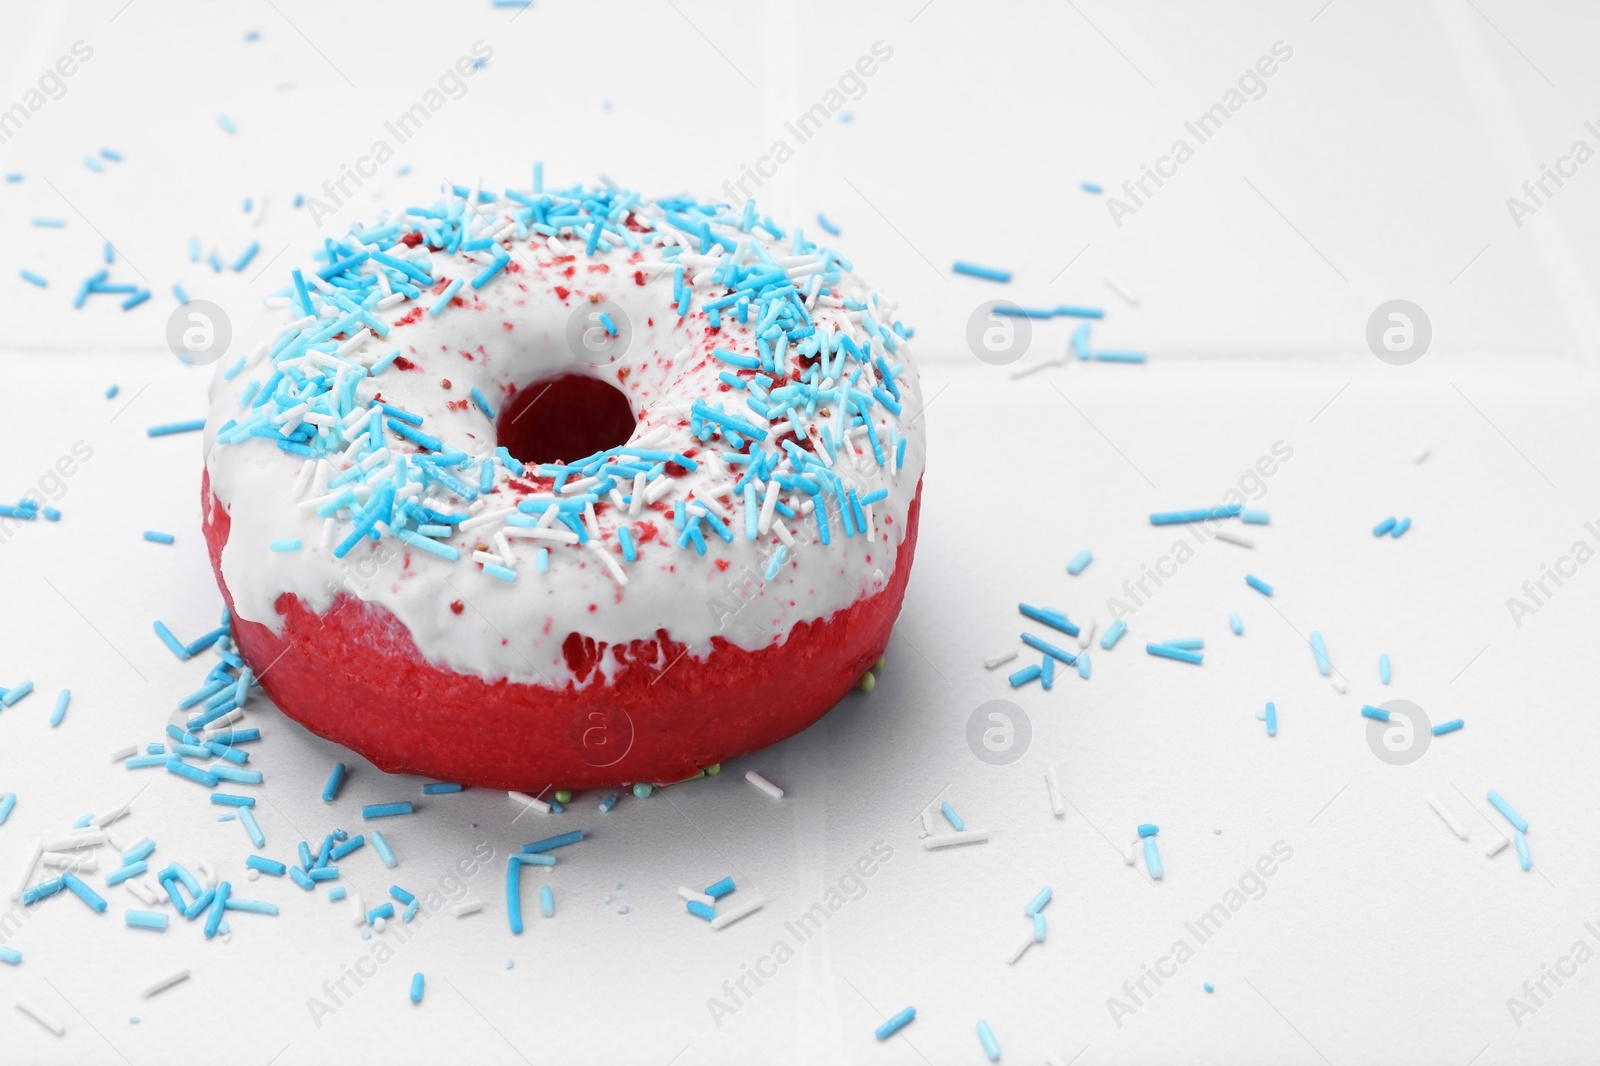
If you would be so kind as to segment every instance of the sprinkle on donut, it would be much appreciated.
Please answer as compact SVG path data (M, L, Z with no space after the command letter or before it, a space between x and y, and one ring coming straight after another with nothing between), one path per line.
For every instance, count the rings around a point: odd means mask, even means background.
M881 587L905 509L921 472L920 401L906 358L911 331L893 318L892 305L854 276L848 258L758 214L752 201L737 209L681 197L656 200L615 188L491 192L449 185L439 201L327 241L267 304L288 309L266 340L223 372L218 385L245 378L229 400L213 401L211 463L227 449L274 447L301 461L285 470L301 515L320 519L321 529L279 529L273 543L300 532L307 552L342 559L390 544L420 566L470 567L504 584L546 575L569 559L588 562L621 590L647 551L659 565L663 550L716 560L744 541L757 550L742 557L765 582L859 540L879 545L869 573ZM572 395L537 406L549 382L474 379L499 344L546 343L498 311L544 300L573 315L590 376L656 391L626 441L579 456L518 455L500 441L508 420L533 412L519 430L561 421ZM455 352L406 346L417 330L448 331L458 315L495 337L450 334ZM635 334L651 337L660 357L625 366L604 361L606 345L626 345ZM395 398L425 369L440 394L439 409ZM633 320L602 294L632 301ZM914 445L914 469L906 470L908 442ZM538 292L535 279L559 283Z

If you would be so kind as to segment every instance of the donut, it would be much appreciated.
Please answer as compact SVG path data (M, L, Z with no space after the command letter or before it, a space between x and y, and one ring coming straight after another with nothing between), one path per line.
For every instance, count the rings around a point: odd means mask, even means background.
M922 397L907 329L841 253L743 205L648 197L611 187L545 190L537 178L532 190L446 187L433 205L396 211L322 244L268 301L268 311L212 379L201 491L204 533L241 656L264 691L287 716L389 770L504 790L677 783L807 728L852 690L882 657L905 594L916 542L925 453Z

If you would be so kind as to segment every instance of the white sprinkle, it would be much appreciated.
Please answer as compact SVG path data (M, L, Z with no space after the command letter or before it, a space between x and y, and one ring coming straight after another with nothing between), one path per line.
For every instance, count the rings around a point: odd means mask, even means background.
M671 432L670 427L664 425L655 427L637 440L630 442L629 447L640 449L651 449L663 442L669 437Z
M1124 846L1122 850L1122 856L1126 865L1131 867L1135 865L1135 849L1137 842L1133 842Z
M65 1034L65 1026L54 1017L36 1005L26 1000L18 999L15 1003L16 1009L30 1017L59 1037Z
M920 835L924 837L931 836L935 831L935 826L933 814L931 807L926 807L922 810L920 819L921 823L921 831Z
M207 736L214 736L218 732L223 731L244 717L243 707L236 707L212 722L213 732Z
M653 504L659 501L676 487L676 482L670 477L664 475L657 478L645 491L644 500L646 504Z
M453 910L453 912L457 918L466 917L479 912L483 909L484 905L481 901L475 900L469 900L456 905Z
M646 477L644 472L640 472L635 475L631 497L628 509L629 516L638 516L641 512L644 504L646 492Z
M1348 681L1341 675L1336 673L1330 677L1330 683L1337 693L1344 694L1348 692Z
M92 826L103 828L110 825L126 816L131 811L131 801L105 814L96 816L91 822Z
M781 800L784 796L784 790L776 785L754 770L748 770L745 775L745 780L758 788L772 798Z
M310 483L318 464L314 459L305 459L293 487L293 494L297 499L303 496Z
M1414 458L1414 463L1419 465L1427 460L1431 454L1431 448L1423 448Z
M91 856L80 856L74 853L57 851L45 851L38 860L47 867L55 869L71 869L76 872L93 873L98 869L98 861Z
M54 852L75 850L79 848L92 847L105 843L107 836L106 831L99 829L86 829L67 836L44 842L40 846L42 851Z
M1214 533L1215 538L1234 545L1248 549L1253 549L1254 543L1247 538L1225 531L1218 531Z
M987 841L990 835L988 830L970 830L931 836L922 840L922 846L927 850Z
M1017 652L1012 650L990 657L984 661L985 668L989 670L993 670L1013 660L1017 657Z
M1008 964L1014 965L1032 947L1035 941L1030 928L1029 933L1010 955L1007 960Z
M733 908L717 915L710 923L713 930L719 930L755 912L764 906L764 900L758 897L754 897Z
M353 925L362 926L366 924L366 916L367 912L362 895L358 892L351 892L350 897L353 909Z
M142 880L130 879L124 882L124 887L132 894L148 907L159 906L165 897L159 896L154 892Z
M1447 825L1460 841L1468 840L1468 831L1452 814L1435 795L1429 794L1426 798L1429 805L1434 811Z
M796 543L792 534L781 519L775 519L772 525L773 530L777 535L781 543L788 547L793 548Z
M587 544L605 565L619 585L624 586L628 585L628 579L622 567L611 552L607 550L598 539L591 539Z
M516 791L508 791L508 797L543 814L548 814L551 810L550 804L528 794Z
M698 902L709 907L715 907L716 901L710 896L681 885L677 890L678 895L686 901Z
M173 986L186 980L190 977L190 969L184 968L157 980L145 988L142 994L147 999Z
M768 482L758 518L758 532L764 535L770 532L772 522L779 491L779 486L775 478Z
M1065 817L1065 798L1058 781L1053 765L1047 771L1045 778L1053 814L1057 819Z
M507 526L503 531L508 537L527 539L546 540L569 545L578 543L578 535L566 529L561 529L533 527L515 527Z
M137 754L140 749L138 745L134 744L130 744L122 748L118 748L110 754L110 761L114 763L122 761Z
M1085 649L1089 647L1095 636L1097 631L1098 625L1097 621L1091 621L1087 629L1083 630L1078 640L1080 648Z
M1502 836L1498 836L1496 840L1489 845L1485 852L1486 857L1493 858L1500 852L1510 845L1510 841Z
M44 850L42 842L37 844L30 858L24 868L20 882L12 895L13 900L20 899L21 894L30 884L33 873Z

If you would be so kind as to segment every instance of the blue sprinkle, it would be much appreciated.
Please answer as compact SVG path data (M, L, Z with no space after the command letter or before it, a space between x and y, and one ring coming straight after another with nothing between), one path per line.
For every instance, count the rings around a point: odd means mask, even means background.
M150 438L204 430L206 420L202 418L147 427L147 434Z
M1432 736L1441 736L1464 728L1464 720L1460 718L1444 722L1432 727L1431 732Z
M1275 737L1277 730L1277 712L1274 702L1267 702L1265 712L1265 720L1267 733L1269 737Z
M22 269L19 274L24 280L40 288L44 288L48 287L48 281L40 275L28 269Z
M962 261L956 261L953 265L952 269L954 273L970 276L976 278L1003 283L1009 283L1013 274L1009 271L986 267Z
M1102 650L1111 650L1126 632L1128 627L1125 620L1119 619L1113 623L1101 637L1100 644Z
M64 719L71 697L71 689L63 689L58 695L50 720L50 725L57 728Z
M1046 905L1050 902L1053 896L1053 890L1048 886L1042 887L1025 909L1025 914L1030 917L1041 912Z
M986 1055L991 1062L999 1062L1001 1055L1001 1051L998 1044L988 1023L980 1019L977 1023L976 1032Z
M409 801L399 801L387 803L366 805L361 808L361 816L365 820L414 814L413 804Z
M260 247L259 242L252 241L237 258L232 267L234 272L243 272L259 251Z
M1240 518L1243 523L1265 525L1270 523L1270 512L1256 509L1245 509L1240 512Z
M458 793L463 790L463 786L457 783L447 782L430 782L423 785L421 790L423 795L434 795Z
M411 1003L418 1004L422 1001L424 993L425 979L423 972L415 972L412 977L410 988L409 996Z
M950 824L955 831L961 832L965 831L965 824L953 808L950 803L946 801L941 804L941 812L945 818Z
M35 216L31 220L32 225L39 228L63 228L67 225L65 220L51 217Z
M1243 631L1243 625L1242 620L1238 614L1234 613L1229 615L1229 622L1230 628L1235 635L1242 635Z
M108 387L105 393L105 397L108 399L114 398L120 391L119 385L113 384Z
M1375 537L1381 537L1391 532L1395 527L1397 520L1393 515L1385 519L1372 529L1372 535Z
M698 900L687 900L685 909L692 914L707 921L713 920L716 916L715 910L711 907Z
M1390 712L1381 708L1374 707L1370 705L1363 705L1360 712L1364 717L1381 722L1387 722L1391 720Z
M1212 508L1193 509L1183 511L1151 513L1149 520L1151 524L1159 526L1164 525L1181 524L1237 517L1243 510L1242 505L1228 505Z
M875 1030L875 1036L878 1041L885 1041L916 1018L916 1007L908 1006L887 1020Z
M347 766L341 762L336 762L331 770L322 792L322 798L325 803L330 803L335 801L341 789L347 774Z
M1012 674L1008 679L1012 688L1017 688L1040 677L1043 671L1041 666L1037 664L1032 664Z
M1203 654L1185 649L1169 647L1165 645L1156 643L1151 643L1146 646L1147 654L1196 665L1203 664Z
M386 868L393 869L399 864L391 847L381 833L375 830L370 833L371 842L380 859Z
M451 282L436 300L428 307L428 315L436 317L441 314L450 304L465 283L465 279L458 278Z
M224 114L218 114L218 121L219 125L226 134L233 135L236 131L236 127L231 118Z
M554 916L554 905L553 892L549 885L543 885L540 890L540 896L541 912L543 916L548 919Z
M1519 833L1526 833L1530 827L1527 822L1497 791L1490 789L1487 794L1487 799L1511 824Z
M1209 994L1214 992L1214 987L1211 983L1207 982L1202 985L1204 991Z
M1067 566L1067 573L1072 576L1078 576L1089 565L1093 558L1092 551L1085 549L1076 554L1069 562Z
M1147 871L1153 880L1161 880L1164 876L1164 868L1161 861L1155 835L1143 837L1143 852Z
M704 893L718 901L735 890L735 882L731 876L727 876L707 887Z
M0 796L0 825L3 825L10 815L15 806L17 798L15 792L7 792Z
M1322 676L1331 676L1332 668L1325 643L1320 631L1313 631L1310 635L1309 640L1319 672Z
M1407 517L1398 522L1393 528L1390 533L1391 537L1397 539L1403 536L1411 526L1412 522L1411 518Z
M1520 830L1514 833L1514 842L1521 869L1526 872L1532 869L1531 856L1524 832Z
M302 549L302 541L298 538L281 538L269 542L269 550L276 553L296 552Z
M1270 597L1274 596L1274 590L1271 585L1252 575L1246 575L1246 581L1248 585L1265 596Z
M817 224L826 232L832 236L837 236L841 235L841 230L834 224L827 219L820 211L816 217Z
M1102 187L1097 183L1085 181L1080 184L1080 188L1084 191L1094 195L1100 195L1103 191Z
M1389 686L1392 674L1391 667L1390 657L1386 654L1380 654L1378 664L1380 680L1382 684Z
M1074 665L1076 661L1076 655L1028 633L1021 633L1021 640L1030 647L1067 665Z
M492 421L495 417L494 411L487 400L484 396L479 387L475 386L471 389L472 399L479 408Z
M156 531L147 530L143 532L143 538L147 541L167 545L174 544L175 538L172 534Z

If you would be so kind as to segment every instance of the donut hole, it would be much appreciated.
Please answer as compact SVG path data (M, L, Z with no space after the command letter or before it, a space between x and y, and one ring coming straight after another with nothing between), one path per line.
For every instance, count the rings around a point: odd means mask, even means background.
M522 386L503 406L496 424L498 442L520 461L527 464L570 462L627 443L636 428L636 418L625 393L605 381L579 374L568 374Z

